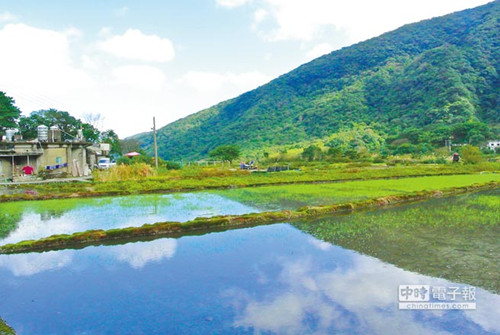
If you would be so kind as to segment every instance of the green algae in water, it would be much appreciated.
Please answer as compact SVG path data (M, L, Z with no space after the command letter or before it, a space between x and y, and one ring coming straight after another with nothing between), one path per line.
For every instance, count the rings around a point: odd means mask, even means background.
M406 205L384 210L356 213L346 216L294 223L296 227L324 241L373 256L402 268L435 277L440 277L481 287L496 293L500 293L500 202L500 190L496 190L473 194L469 194Z

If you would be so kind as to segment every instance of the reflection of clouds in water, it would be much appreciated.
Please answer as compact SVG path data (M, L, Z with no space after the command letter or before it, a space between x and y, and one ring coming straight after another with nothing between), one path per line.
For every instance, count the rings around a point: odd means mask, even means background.
M118 246L108 247L101 251L106 257L110 257L119 261L127 263L134 269L139 269L152 262L158 262L164 259L169 259L174 256L177 246L177 239L160 239L155 241L145 242L129 243L129 244Z
M315 269L313 262L308 259L280 260L277 265L282 269L277 278L267 278L270 282L277 281L282 289L272 293L261 299L236 288L225 292L226 297L230 297L237 313L233 326L253 329L256 333L267 332L291 334L329 334L333 332L389 334L400 334L403 329L405 334L450 334L446 331L439 331L440 325L439 318L447 312L439 311L425 311L413 313L408 311L399 311L397 305L398 301L397 290L399 284L411 284L451 285L448 281L408 272L370 257L352 254L353 262L348 268L338 268L334 270ZM469 322L473 322L490 331L500 331L500 297L478 289L478 296L486 298L478 299L478 311L471 311L463 314ZM487 308L479 308L483 303Z
M48 221L42 221L39 214L30 213L23 216L16 229L10 232L8 236L0 241L0 244L5 244L14 243L26 240L35 239L52 235L57 234L79 231L80 225L77 223L79 218L65 215L59 218L54 218Z
M57 234L67 234L94 229L107 229L143 226L143 224L167 221L175 221L184 222L201 216L208 217L217 215L236 214L244 214L258 211L257 209L217 195L205 193L184 193L186 194L163 195L149 195L125 197L120 197L113 199L104 199L86 200L85 205L57 213L59 217L49 215L45 212L40 214L34 213L28 206L16 228L5 239L1 240L0 244L16 243L24 240L37 239Z
M47 271L64 268L72 266L76 267L79 265L73 263L75 256L91 259L102 258L125 263L135 269L139 269L152 262L159 262L165 259L169 259L174 256L177 246L177 240L173 239L161 239L148 242L139 242L116 246L104 246L79 250L67 250L14 255L0 255L0 267L8 270L16 276L30 276ZM92 266L93 262L83 262Z
M308 242L318 249L320 250L327 251L331 250L333 247L333 245L327 242L322 241L318 239L312 237L308 237Z
M466 311L467 316L472 320L483 327L486 331L500 333L500 296L486 293L481 294L477 293L477 310L471 311Z
M0 255L0 268L4 268L9 270L16 276L29 276L46 271L65 267L71 264L72 262L75 251L69 250L63 251L53 251L39 254L37 253L10 255Z

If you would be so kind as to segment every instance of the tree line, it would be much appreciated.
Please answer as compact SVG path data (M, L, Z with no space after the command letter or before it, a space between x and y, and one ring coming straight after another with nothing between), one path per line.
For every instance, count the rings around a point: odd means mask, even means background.
M97 119L86 122L76 118L66 111L61 111L54 108L34 111L27 116L21 115L21 111L15 104L15 100L11 97L7 96L5 92L0 91L0 135L5 135L6 129L17 129L19 134L26 140L37 139L37 126L44 125L48 127L57 126L62 130L62 141L71 140L77 137L78 129L82 130L84 140L91 143L109 143L111 146L111 154L117 154L121 153L121 146L119 138L115 131L111 129L101 131L94 125L91 122Z

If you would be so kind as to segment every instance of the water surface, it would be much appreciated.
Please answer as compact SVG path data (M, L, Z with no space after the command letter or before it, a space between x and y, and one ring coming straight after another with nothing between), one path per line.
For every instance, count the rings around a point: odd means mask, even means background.
M500 334L500 296L478 288L476 293L478 307L477 311L399 311L397 305L397 288L402 284L455 285L450 281L405 270L370 256L319 240L287 224L272 225L177 239L166 239L115 246L90 247L82 250L68 250L35 254L0 256L0 315L20 334L308 334L401 334L402 329L408 334Z
M0 203L0 244L13 243L29 239L36 239L56 234L66 234L94 229L102 229L121 228L166 221L186 221L199 217L207 217L216 215L239 214L271 210L295 209L305 205L330 204L360 200L393 194L407 193L421 190L466 185L500 179L500 174L488 174L408 178L392 180L373 180L339 183L305 184L247 188L228 190L160 195L144 195L82 199L69 199L42 201L26 201L7 203Z

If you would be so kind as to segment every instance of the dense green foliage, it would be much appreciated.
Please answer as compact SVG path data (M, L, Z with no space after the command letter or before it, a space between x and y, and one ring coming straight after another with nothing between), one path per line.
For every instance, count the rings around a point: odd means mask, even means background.
M219 146L213 150L209 152L209 156L218 159L231 162L239 158L240 156L240 150L237 146L231 145L222 145L224 146Z
M16 121L19 116L21 112L15 105L15 101L10 97L5 95L5 93L0 91L0 135L4 134L6 129L11 128L16 128Z
M498 34L500 13L500 1L495 1L484 6L405 26L396 30L318 58L254 90L168 125L158 131L159 155L166 159L186 159L206 157L211 150L221 145L238 145L245 151L328 138L340 131L349 131L356 124L366 124L379 136L383 136L392 151L403 145L400 152L427 152L432 147L444 145L444 140L452 136L455 143L467 143L477 145L490 138L492 126L500 122L498 99L500 95ZM152 137L146 133L137 137L149 152L152 147ZM384 142L376 141L372 150Z

